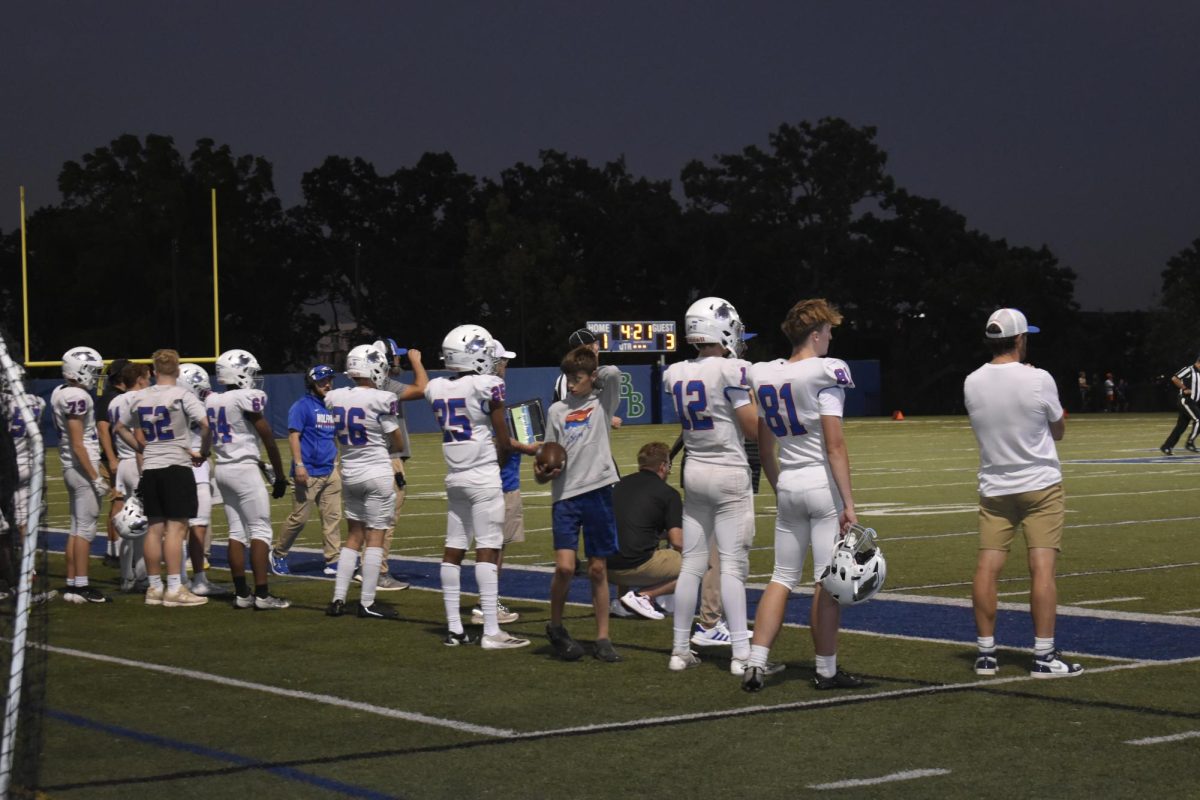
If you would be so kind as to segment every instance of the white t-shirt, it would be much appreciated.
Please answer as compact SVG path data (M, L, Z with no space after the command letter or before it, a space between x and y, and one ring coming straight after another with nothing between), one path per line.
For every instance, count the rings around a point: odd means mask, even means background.
M395 394L370 387L354 386L331 390L324 398L325 405L334 414L336 429L335 436L340 446L342 478L345 483L358 483L377 478L392 478L393 472L388 447L390 433L400 428L397 420L398 400Z
M500 473L491 420L490 403L505 401L505 382L499 376L464 373L456 378L435 377L427 385L425 394L443 434L443 454L448 467L447 486L500 486Z
M264 414L267 404L267 396L262 390L237 388L221 392L212 392L205 400L209 424L212 431L212 450L217 464L260 460L259 437L253 425L246 417L246 413Z
M688 460L719 465L748 467L743 434L734 410L751 402L746 374L750 363L741 359L707 356L673 364L666 369L663 379L664 390L673 400L680 422Z
M135 393L131 405L146 442L143 454L143 470L157 469L173 466L192 466L191 453L193 449L191 428L206 416L206 408L190 389L178 385L156 384Z
M820 416L843 416L845 389L854 386L847 363L835 358L813 357L794 362L781 359L753 364L748 371L748 379L758 401L758 417L765 421L779 443L779 460L781 469L786 469L825 464L827 460Z
M997 365L985 364L967 377L964 384L965 403L980 450L979 490L982 497L995 497L1043 489L1062 482L1061 467L1048 424L1062 419L1063 413L1053 378L1046 371L1016 362Z
M94 464L98 464L100 456L100 447L94 419L94 400L89 392L80 387L63 384L53 390L50 402L53 420L61 439L59 448L60 462L63 470L82 467L78 463L67 432L67 421L69 416L80 416L83 426L83 444L90 461Z

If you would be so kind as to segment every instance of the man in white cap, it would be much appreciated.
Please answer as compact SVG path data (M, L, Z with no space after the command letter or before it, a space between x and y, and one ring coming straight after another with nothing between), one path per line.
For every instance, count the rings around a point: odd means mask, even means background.
M1065 421L1055 382L1046 371L1025 364L1028 335L1039 332L1018 309L1003 308L994 312L987 321L984 337L993 359L969 375L964 384L965 405L980 449L979 488L979 552L973 588L973 600L979 651L974 667L978 675L994 675L999 670L994 636L997 607L997 583L1018 526L1023 528L1031 577L1031 608L1035 637L1031 676L1041 678L1080 675L1082 666L1064 661L1054 641L1057 598L1055 569L1064 526L1065 508L1061 469L1055 445L1065 434Z

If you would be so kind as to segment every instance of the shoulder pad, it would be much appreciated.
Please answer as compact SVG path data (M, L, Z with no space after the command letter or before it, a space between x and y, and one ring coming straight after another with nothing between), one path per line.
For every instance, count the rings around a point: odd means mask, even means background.
M844 361L834 358L825 358L824 363L825 373L834 383L834 385L844 388L854 388L854 383L848 365Z

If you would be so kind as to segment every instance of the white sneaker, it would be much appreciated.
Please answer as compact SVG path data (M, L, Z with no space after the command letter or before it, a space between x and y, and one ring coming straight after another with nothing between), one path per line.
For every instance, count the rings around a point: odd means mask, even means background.
M483 649L492 650L512 649L524 647L530 644L530 640L514 636L504 631L500 631L499 633L491 635L484 635L480 641L480 645Z
M691 640L692 645L699 647L731 646L731 637L729 631L724 621L719 621L713 628L705 628L701 623L697 622Z
M157 588L153 587L148 587L145 593L144 605L153 606L161 606L163 603L164 591L164 587L160 585Z
M620 600L614 599L610 604L610 617L625 618L635 618L637 615L625 607Z
M503 604L498 602L497 607L497 620L498 624L510 624L520 620L520 613L512 611ZM471 618L472 624L483 624L484 619L482 611L480 607L474 607L471 612Z
M207 576L195 576L189 584L189 588L192 593L199 596L208 597L227 595L231 593L227 587L212 583L208 580Z
M254 606L256 610L280 610L290 607L290 601L282 598L268 595L266 598L254 596Z
M192 593L187 587L182 584L175 589L166 591L162 594L161 603L164 607L187 607L203 605L209 602L207 597L203 597ZM148 590L147 595L148 601L150 594Z
M697 653L688 649L687 651L677 651L673 652L669 660L668 666L671 671L683 671L700 665L701 661Z
M631 590L620 598L622 604L627 608L637 614L647 619L656 620L660 620L664 618L663 614L654 608L653 604L650 599L632 590Z
M748 665L748 659L739 659L733 658L730 664L730 673L735 676L742 677ZM768 676L776 674L783 671L787 666L782 663L768 661L765 666L761 668L763 676Z

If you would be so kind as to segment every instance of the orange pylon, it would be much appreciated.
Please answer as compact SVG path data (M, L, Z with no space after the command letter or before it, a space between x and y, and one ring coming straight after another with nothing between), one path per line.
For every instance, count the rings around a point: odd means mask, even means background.
M901 410L895 410L892 415L892 419L898 421L902 421L906 418Z

